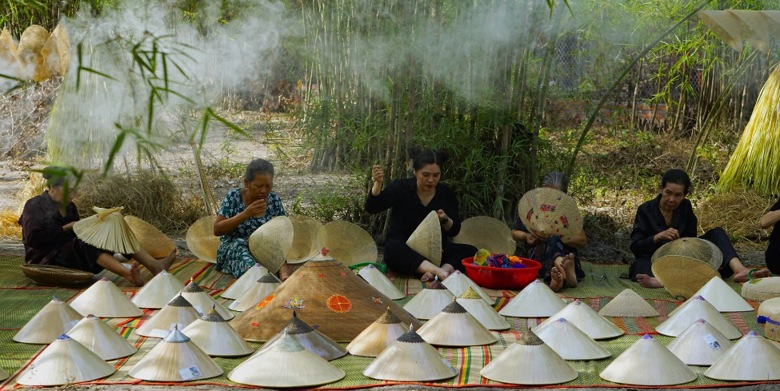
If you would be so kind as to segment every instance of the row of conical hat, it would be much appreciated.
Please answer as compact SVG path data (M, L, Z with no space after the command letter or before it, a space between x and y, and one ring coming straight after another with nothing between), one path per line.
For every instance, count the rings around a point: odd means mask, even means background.
M20 38L18 47L14 42L13 38L8 30L3 28L0 34L0 63L4 64L2 73L23 80L33 80L39 82L46 80L55 74L64 75L68 68L70 60L70 42L65 27L59 24L50 34L44 27L37 25L32 25L25 29Z

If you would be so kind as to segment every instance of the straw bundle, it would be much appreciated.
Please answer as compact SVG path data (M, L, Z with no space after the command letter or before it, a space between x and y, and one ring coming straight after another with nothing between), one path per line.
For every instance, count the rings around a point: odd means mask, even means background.
M728 192L715 194L702 202L697 209L697 214L701 227L704 231L720 226L731 235L737 237L752 240L766 239L769 235L767 231L760 228L757 222L767 207L772 204L771 200L758 194L755 190L743 187L739 187L729 190Z
M17 240L21 240L22 236L21 227L18 222L20 216L13 211L9 209L5 209L0 212L0 238Z

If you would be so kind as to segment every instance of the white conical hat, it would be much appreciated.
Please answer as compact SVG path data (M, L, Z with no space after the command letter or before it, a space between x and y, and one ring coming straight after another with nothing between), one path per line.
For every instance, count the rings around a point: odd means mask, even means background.
M228 299L236 299L245 293L251 287L253 287L262 276L268 274L268 269L256 262L255 265L246 270L235 282L220 295L220 297Z
M15 381L19 384L33 386L53 386L77 383L107 377L115 372L114 367L108 364L96 354L68 336L63 334L44 349L41 353Z
M705 376L713 379L735 381L767 381L780 379L780 348L768 340L751 331L729 349L723 356L704 372Z
M563 318L573 324L591 338L596 340L612 338L623 335L624 331L619 328L609 320L601 316L597 313L589 306L578 300L577 299L533 329L538 334L543 327L547 327L558 319Z
M406 243L410 248L437 266L441 266L442 252L442 244L441 225L436 211L431 211L423 220L413 232L407 240Z
M184 284L167 271L161 271L148 282L140 289L136 293L130 301L140 308L159 309L163 307L172 299L184 288Z
M492 253L500 253L509 255L514 254L517 244L512 238L511 231L508 225L504 222L498 219L487 216L475 216L466 219L461 222L461 229L458 235L453 238L453 243L463 243L471 245L479 249L486 249Z
M308 261L320 253L321 248L318 242L318 235L322 225L319 221L311 217L302 215L289 216L292 223L293 229L293 236L290 250L286 254L287 263L292 264L296 264Z
M510 324L501 316L496 312L494 308L488 305L473 288L470 287L455 300L470 314L489 330L506 330L510 328Z
M107 209L98 207L92 207L96 214L80 220L74 223L73 227L73 231L80 240L97 248L122 254L133 254L137 253L141 246L131 228L123 218L120 212L124 207Z
M325 260L334 259L347 267L361 263L376 263L378 256L378 252L376 243L371 235L364 229L358 225L347 221L336 220L324 224L319 231L317 239L321 253L313 258L315 260Z
M703 319L716 328L725 336L730 339L736 339L743 335L730 321L716 310L713 306L700 296L696 296L694 299L685 303L671 316L656 327L656 331L664 335L675 337L679 336L681 333L697 320Z
M697 375L684 363L672 353L662 344L648 335L644 335L621 354L598 375L602 378L615 383L635 385L652 386L672 385L688 383L696 379Z
M21 328L12 339L17 342L33 344L48 344L55 340L61 335L67 332L78 323L82 316L68 304L53 296L51 301L46 305Z
M168 256L176 247L173 241L166 235L156 227L142 219L132 215L128 215L123 218L129 226L136 237L141 247L154 258L158 259Z
M611 356L611 353L600 345L574 325L569 322L564 318L559 318L547 327L542 328L536 333L545 343L565 360L595 360L605 358Z
M227 307L231 310L242 312L258 304L269 295L273 293L276 288L281 284L280 280L272 274L269 273L262 276L243 294Z
M213 308L210 313L201 317L188 325L182 331L193 343L210 356L221 356L226 357L243 356L253 352L253 348L247 344L227 322Z
M102 359L108 361L131 355L135 353L137 349L99 318L92 315L87 315L68 332L67 335L98 355Z
M84 316L91 314L100 317L119 317L123 318L140 317L143 313L114 283L105 278L101 279L69 303L73 308Z
M692 297L701 296L711 304L720 312L740 312L753 311L754 309L747 301L724 281L720 276L714 277L695 293Z
M767 277L765 278L751 279L751 280L743 284L741 290L741 296L750 300L761 301L776 297L780 297L780 277Z
M293 224L287 216L276 216L262 225L251 234L248 241L250 251L255 260L269 270L269 272L276 273L286 261L286 255L292 246L293 232Z
M497 337L461 306L457 301L453 301L427 322L419 329L418 334L427 342L433 345L446 346L467 346L488 345L498 341Z
M408 326L399 319L388 307L387 311L359 334L347 345L346 350L351 354L357 356L377 357L384 349L391 345L402 335L407 331Z
M655 317L659 316L658 311L645 301L641 296L631 289L627 288L607 303L597 314L606 317Z
M342 379L346 373L316 354L306 349L294 338L284 332L275 342L267 348L259 351L234 369L228 375L229 379L237 383L273 388L286 388L309 387L333 382Z
M358 274L367 282L390 299L397 300L405 297L405 294L398 289L387 277L387 276L374 266L370 264L359 270Z
M216 263L216 255L220 242L220 237L215 236L213 232L216 216L212 215L203 217L194 222L188 229L186 233L186 241L188 249L198 258L211 263Z
M338 358L342 357L348 353L346 349L327 336L314 329L304 321L297 317L296 313L293 310L292 317L282 330L267 341L259 350L263 350L272 346L276 340L280 338L285 334L297 340L299 344L309 351L329 361Z
M178 295L167 304L161 310L151 317L143 322L140 327L136 328L134 332L139 335L157 338L163 338L175 327L182 329L199 318L199 314L192 306L182 295Z
M142 358L129 370L128 375L138 379L150 381L158 381L179 382L212 378L223 374L222 368L185 335L175 327Z
M542 280L535 280L523 289L500 310L498 314L509 317L521 317L526 318L549 317L566 307L566 302L551 289Z
M530 385L559 384L574 380L578 377L578 373L569 364L532 332L528 332L521 336L515 343L510 346L481 370L479 374L488 379L504 383Z
M485 293L483 289L467 276L458 270L457 270L441 282L454 296L459 297L470 287L489 305L493 305L496 300Z
M444 356L435 348L429 344L418 334L411 329L400 336L397 340L378 355L363 372L363 375L375 379L393 381L433 381L451 378L459 373Z
M430 319L439 313L440 311L454 300L455 296L448 290L435 278L427 287L419 292L402 307L408 312L416 318L421 320Z
M226 320L234 318L234 316L229 310L219 303L210 295L203 290L198 284L192 280L180 291L181 295L185 298L200 315L208 314L209 310L213 308Z
M699 319L692 324L679 336L666 346L668 349L687 365L707 366L711 365L715 362L732 346L732 342L727 338L716 328L709 324L703 319Z

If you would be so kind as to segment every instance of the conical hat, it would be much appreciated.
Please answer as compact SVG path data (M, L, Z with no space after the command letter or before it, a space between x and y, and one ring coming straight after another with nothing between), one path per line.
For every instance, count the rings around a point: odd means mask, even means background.
M647 334L633 344L621 354L598 375L602 378L615 383L635 385L652 386L672 385L688 383L696 379L697 375L686 365L662 344Z
M14 341L23 343L36 344L48 344L55 340L61 335L67 332L78 323L82 316L68 304L53 296L53 299L48 303L19 330L13 338Z
M697 12L698 18L706 25L721 39L735 50L741 53L743 42L743 29L739 20L726 11L714 10L702 10Z
M242 295L257 283L258 279L264 275L268 274L268 269L256 262L255 265L248 269L227 289L219 296L228 299L236 299Z
M563 318L573 324L591 338L598 340L611 338L623 335L624 331L607 319L601 316L597 313L589 306L576 299L560 311L537 326L533 331L537 333L541 332L542 328L549 326L558 319Z
M554 235L560 236L564 241L577 235L582 231L583 223L576 201L565 193L556 189L544 187L531 190L524 194L518 204L518 216L529 230L538 236L544 238Z
M490 330L506 330L510 328L509 323L481 298L473 288L470 287L455 300L470 314L484 326Z
M180 291L181 295L185 298L200 315L205 315L213 308L226 320L232 319L234 316L231 312L202 289L198 284L192 280Z
M692 324L679 336L666 346L668 349L687 365L707 366L711 365L715 362L732 346L732 342L727 338L716 328L707 323L704 319L699 319Z
M109 209L93 207L96 214L80 220L73 225L73 230L79 239L88 244L104 250L122 254L133 254L137 253L141 246L129 225L125 221L120 212L123 207Z
M398 289L386 276L385 274L371 264L359 269L358 275L364 279L368 283L391 299L396 300L404 298L405 294Z
M143 322L140 327L136 328L134 332L139 335L148 337L163 338L175 327L182 329L199 318L199 314L182 295L178 295L164 306L161 310L151 317Z
M410 248L437 266L441 266L442 252L442 242L441 225L436 211L431 211L423 220L413 232L407 240L406 243Z
M87 315L68 332L67 335L98 355L102 359L107 361L116 359L134 354L137 350L136 348L99 318L93 315Z
M272 345L265 349L261 350L239 365L228 374L229 379L237 383L273 388L286 388L307 387L330 383L341 379L347 374L321 357L304 348L296 339L284 332Z
M708 281L720 274L708 263L691 257L675 256L670 255L659 258L652 264L651 269L656 278L663 284L665 289L674 297L687 299L693 296L697 290L704 286Z
M735 339L741 337L742 333L725 317L716 310L713 306L699 295L692 300L680 306L674 314L656 327L656 331L661 334L674 337L678 336L693 323L700 319L703 319L716 328L725 336L730 339Z
M391 381L433 381L451 378L459 373L446 358L435 348L429 344L419 335L412 328L401 336L374 359L363 372L363 375L375 379Z
M54 74L64 75L67 69L63 69L63 60L60 56L60 49L63 39L62 34L68 35L67 34L61 24L58 24L49 36L40 51L40 59L45 70L46 71L40 73L50 76Z
M143 312L112 282L106 278L102 278L69 303L73 308L84 316L91 314L100 317L114 317L129 318L142 316Z
M539 280L535 280L523 289L500 310L498 314L509 317L521 317L526 318L549 317L555 314L566 307L567 303L543 282Z
M600 345L574 325L570 323L564 318L559 318L547 327L542 328L536 333L545 343L565 360L595 360L605 358L611 356L611 353Z
M97 355L67 335L63 334L43 350L39 355L15 381L19 384L33 386L55 386L83 382L107 377L115 372L114 366L108 364Z
M0 62L4 63L7 70L5 73L11 76L22 76L17 74L20 64L17 55L17 48L9 31L4 27L0 32Z
M186 233L186 242L188 250L201 260L212 263L216 263L216 256L220 243L220 238L214 235L213 231L216 218L214 215L200 218L189 227Z
M492 305L497 301L484 292L485 291L463 273L457 270L441 282L454 296L458 297L464 293L468 288L472 288L487 304Z
M173 241L161 231L153 225L140 218L130 215L124 216L125 222L129 225L136 238L137 238L141 248L148 252L154 258L158 259L168 256L176 247Z
M347 354L346 349L328 337L314 329L305 322L298 318L295 311L292 311L292 317L288 323L280 332L268 340L260 349L260 351L273 345L276 340L286 334L294 338L306 349L329 361L343 356Z
M224 319L220 316L218 312L212 309L210 313L202 316L184 328L181 332L186 336L205 353L210 356L217 356L230 357L247 355L253 352L253 348L246 343Z
M452 239L454 243L462 243L471 245L479 249L486 249L492 253L500 253L510 255L515 253L516 243L512 238L510 229L507 224L498 219L486 216L475 216L462 221L460 233Z
M275 290L282 282L272 274L268 273L260 277L253 286L249 288L246 292L229 305L228 309L236 311L242 312L256 305L275 291Z
M780 348L768 340L752 331L751 331L729 349L723 356L704 372L705 376L713 379L735 381L767 381L780 379Z
M606 317L656 317L660 314L637 293L628 287L607 303L597 314Z
M286 261L286 255L292 246L293 226L289 218L285 216L276 216L256 229L249 237L249 248L252 255L256 261L267 268L269 272L276 273Z
M291 247L286 255L287 263L292 264L298 264L309 260L319 254L321 249L318 242L318 235L322 225L319 221L311 217L303 215L289 216L293 226L293 239Z
M175 327L140 360L129 370L128 375L138 379L150 381L158 381L179 382L212 378L223 374L222 368L185 335Z
M441 312L441 310L452 302L456 297L440 283L437 277L432 281L426 287L414 296L404 305L403 309L416 318L424 320L430 319Z
M318 326L317 330L337 342L349 342L389 308L404 322L417 326L421 323L389 298L365 282L352 271L337 261L306 262L277 288L275 292L253 308L246 311L232 320L231 324L244 339L252 341L266 341L280 331L290 320L290 310L294 309L301 320ZM257 319L264 320L258 324Z
M359 226L350 222L337 220L329 222L323 225L318 234L318 246L321 250L324 248L327 253L323 259L331 258L336 260L347 266L366 262L373 263L377 262L378 254L376 243L368 232ZM321 257L315 257L316 260Z
M676 256L692 258L709 263L715 270L719 269L723 261L723 255L719 248L713 243L704 239L693 237L684 237L669 242L658 248L653 254L651 258L651 262L655 262L660 258L670 256Z
M388 308L386 312L364 330L347 345L346 350L351 354L357 356L377 357L383 351L392 344L408 330L408 326L404 323Z
M432 318L419 329L418 334L427 342L433 345L446 346L467 346L488 345L497 341L497 337L492 333L473 316L464 309L456 300L448 305L438 314Z
M155 276L140 289L136 293L130 301L140 308L161 309L184 288L184 284L167 271L162 271Z
M716 276L695 293L689 301L698 296L702 296L705 300L711 304L720 312L740 312L753 311L754 309L749 303L732 288L727 284L723 280L720 276Z
M44 44L50 33L43 27L39 25L33 24L26 28L23 32L20 38L17 53L22 63L28 66L35 63ZM27 77L31 77L33 75L26 75Z
M742 285L741 292L741 296L749 300L760 301L776 297L780 297L780 277L768 277L766 278L752 279Z
M9 373L1 367L0 368L0 381L7 379L9 377L10 377Z
M522 335L515 343L510 346L481 370L479 374L488 379L504 383L530 385L559 384L574 380L579 374L554 351L531 331Z

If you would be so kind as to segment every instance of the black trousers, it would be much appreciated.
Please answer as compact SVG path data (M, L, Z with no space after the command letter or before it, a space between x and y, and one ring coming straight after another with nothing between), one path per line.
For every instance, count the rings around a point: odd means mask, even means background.
M384 253L384 261L390 269L397 273L405 275L419 275L417 268L426 258L416 252L409 247L404 240L388 238L385 242ZM466 244L460 244L448 242L441 243L443 248L442 260L442 264L451 264L455 269L465 273L465 267L460 262L465 258L474 256L477 251L476 247Z

